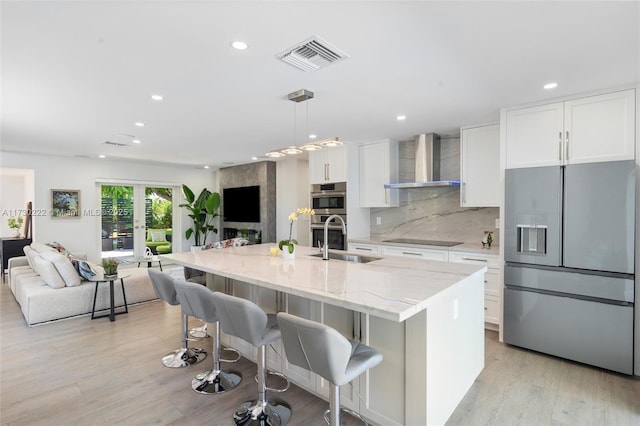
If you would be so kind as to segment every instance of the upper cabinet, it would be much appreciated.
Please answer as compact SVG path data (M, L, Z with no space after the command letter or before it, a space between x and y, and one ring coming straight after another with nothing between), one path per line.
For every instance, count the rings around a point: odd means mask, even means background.
M506 168L532 167L635 159L635 88L605 94L580 98L568 101L506 111L505 118L506 140Z
M393 207L399 205L398 189L389 189L384 187L384 183L394 182L398 182L398 142L388 140L380 142L363 145L359 146L360 177L359 179L360 193L360 206L365 208L374 207Z
M313 151L309 152L309 175L311 184L317 183L344 182L347 180L347 171L346 148L343 144L342 146L325 148L317 151Z
M500 126L496 124L483 126L461 128L460 148L461 156L461 207L498 207L500 203L500 174L499 170L500 144Z

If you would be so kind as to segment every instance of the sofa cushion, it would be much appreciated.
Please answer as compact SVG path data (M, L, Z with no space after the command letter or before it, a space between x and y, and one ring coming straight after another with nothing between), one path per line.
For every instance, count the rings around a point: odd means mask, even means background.
M33 257L33 261L35 268L35 270L43 281L48 285L53 288L59 289L65 287L65 282L60 275L52 262L44 258L40 255Z
M48 251L56 251L56 249L45 244L44 244L37 242L32 242L30 246L33 249L37 252Z
M79 274L71 262L68 257L56 251L45 251L40 254L40 256L53 263L57 271L64 281L66 286L70 287L80 285L81 279Z
M33 257L37 256L39 254L29 246L24 246L23 248L23 252L24 252L27 259L27 261L29 265L34 271L37 275L37 273L33 264Z
M149 233L151 238L151 242L167 242L166 236L166 232L163 230L150 230Z

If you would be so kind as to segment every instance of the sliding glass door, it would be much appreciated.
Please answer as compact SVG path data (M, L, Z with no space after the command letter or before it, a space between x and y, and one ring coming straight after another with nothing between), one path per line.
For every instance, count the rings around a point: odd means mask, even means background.
M172 252L173 206L173 187L162 187L111 183L100 185L101 203L101 211L100 224L102 257L140 257L144 255L147 248L154 254L163 254Z

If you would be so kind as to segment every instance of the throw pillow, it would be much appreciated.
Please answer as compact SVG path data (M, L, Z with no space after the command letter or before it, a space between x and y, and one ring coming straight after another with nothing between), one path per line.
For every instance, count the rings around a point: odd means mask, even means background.
M41 257L53 263L57 271L65 283L67 287L77 286L81 284L81 279L74 266L66 256L56 251L45 251L40 254Z
M151 238L151 242L167 242L166 237L166 233L163 229L159 231L150 231Z
M56 289L65 287L65 283L64 281L56 269L53 263L45 259L40 255L39 255L35 257L34 256L33 261L36 268L36 271L44 282L51 287Z
M92 268L90 263L88 261L80 259L71 259L72 264L73 264L78 275L84 279L89 279L96 275L96 271Z
M71 256L71 253L64 247L59 243L54 241L55 242L47 243L46 245L53 248L58 252L66 256Z

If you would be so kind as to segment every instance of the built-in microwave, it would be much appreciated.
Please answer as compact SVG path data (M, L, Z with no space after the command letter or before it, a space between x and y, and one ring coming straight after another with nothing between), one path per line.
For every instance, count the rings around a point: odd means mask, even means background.
M326 215L337 214L344 215L347 213L346 198L346 182L337 182L339 183L316 184L311 185L311 208L315 211L316 215Z

